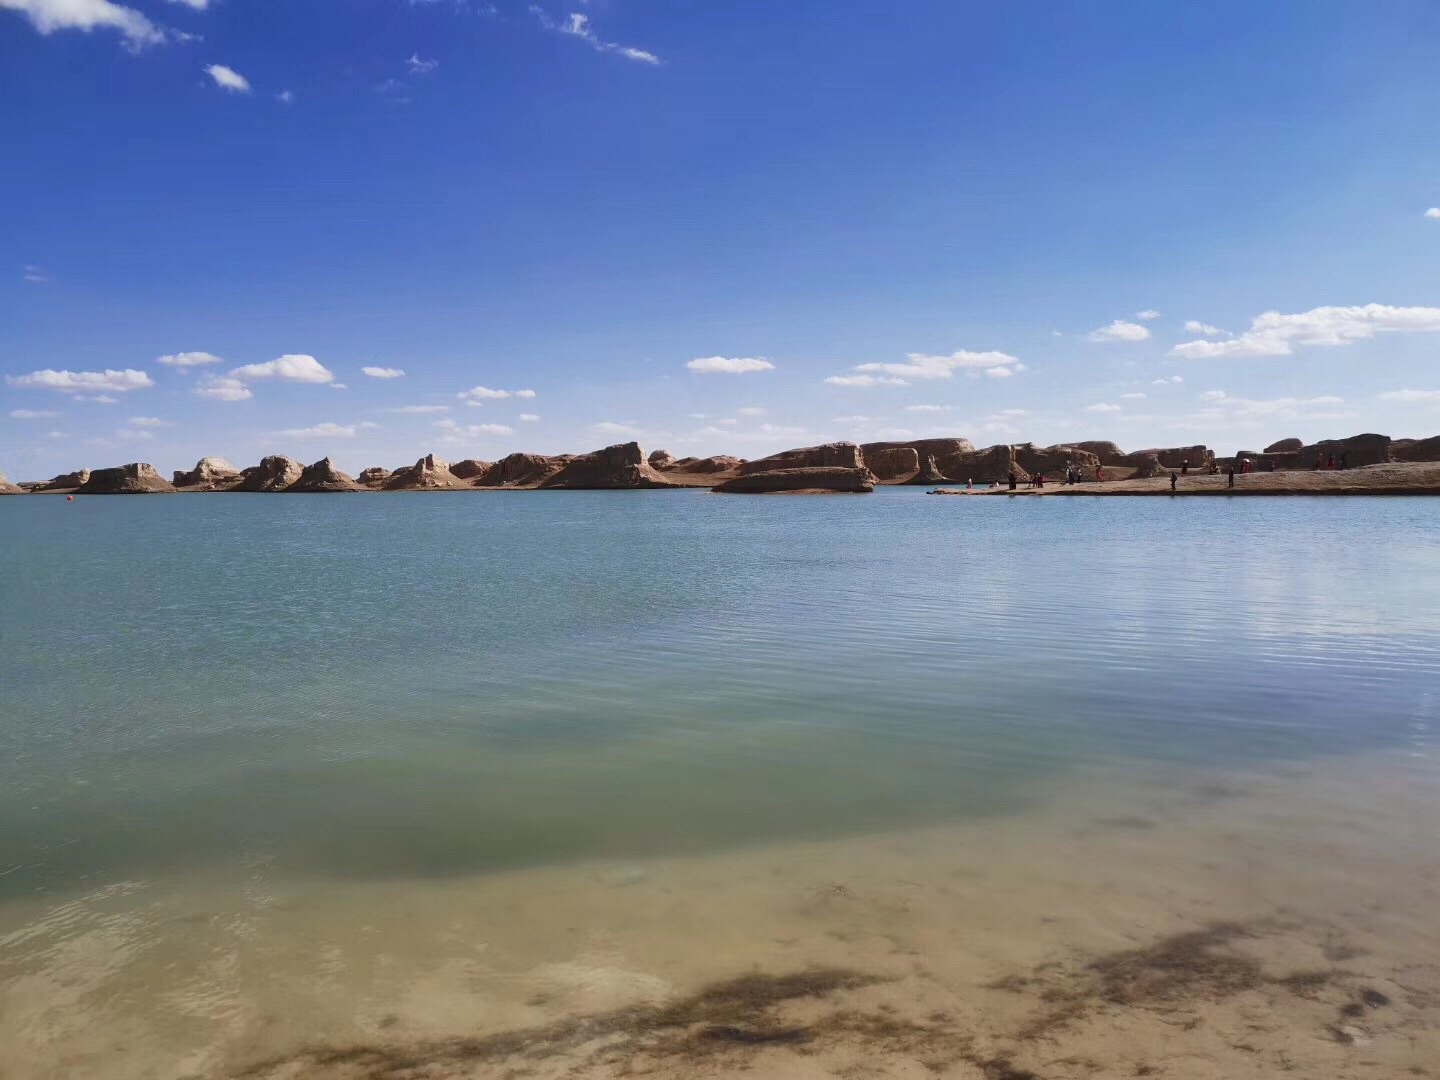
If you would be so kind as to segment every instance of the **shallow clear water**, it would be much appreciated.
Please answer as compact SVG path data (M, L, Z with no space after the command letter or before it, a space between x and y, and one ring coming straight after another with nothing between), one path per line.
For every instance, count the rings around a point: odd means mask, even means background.
M178 897L195 881L240 895L262 866L268 884L305 881L401 890L597 860L719 855L777 842L829 840L1023 817L1076 777L1226 776L1236 770L1389 755L1421 761L1433 740L1440 698L1440 503L1423 499L1131 500L926 498L919 489L884 489L869 497L731 499L700 492L398 494L348 497L214 496L0 499L0 971L32 977L43 959L29 953L36 914L120 885ZM147 944L184 931L182 923L147 926ZM1376 822L1400 813L1377 792ZM1433 824L1435 803L1408 804ZM46 923L51 944L72 931Z

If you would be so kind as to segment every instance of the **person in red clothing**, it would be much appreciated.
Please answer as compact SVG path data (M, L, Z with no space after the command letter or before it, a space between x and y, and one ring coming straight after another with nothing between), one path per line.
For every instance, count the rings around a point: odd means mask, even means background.
M1335 467L1335 458L1333 452L1327 457L1326 466L1327 471L1333 471Z

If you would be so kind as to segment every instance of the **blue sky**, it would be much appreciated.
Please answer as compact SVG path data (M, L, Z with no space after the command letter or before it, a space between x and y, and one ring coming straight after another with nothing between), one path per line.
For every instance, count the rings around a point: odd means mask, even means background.
M1440 432L1440 7L1431 2L846 2L254 0L0 0L0 376L0 471L19 479L139 459L169 470L211 453L248 465L267 452L391 467L431 450L449 458L585 450L635 436L648 448L753 456L814 441L961 434L979 444L1111 437L1127 448L1205 441L1222 449L1375 430L1404 436Z

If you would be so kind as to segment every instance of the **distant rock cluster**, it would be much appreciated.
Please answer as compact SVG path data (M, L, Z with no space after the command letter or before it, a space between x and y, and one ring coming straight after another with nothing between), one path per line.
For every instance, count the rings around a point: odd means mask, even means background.
M147 494L173 492L330 493L373 491L538 490L599 490L695 487L731 494L818 492L864 493L879 485L991 484L1029 481L1038 474L1059 483L1070 473L1088 481L1157 478L1175 471L1245 470L1274 471L1313 470L1337 461L1351 469L1378 464L1440 462L1440 438L1400 439L1369 433L1307 445L1293 438L1273 442L1264 449L1219 459L1205 444L1124 452L1114 442L1086 441L1041 447L1032 443L1000 444L980 449L962 437L859 444L843 442L793 449L752 461L726 456L678 459L663 449L647 454L633 441L578 455L514 453L494 462L472 459L450 462L431 454L392 470L373 465L351 478L326 457L308 466L286 456L272 455L243 470L218 457L203 457L193 469L176 471L168 481L146 463L65 473L46 481L14 484L0 474L0 493Z

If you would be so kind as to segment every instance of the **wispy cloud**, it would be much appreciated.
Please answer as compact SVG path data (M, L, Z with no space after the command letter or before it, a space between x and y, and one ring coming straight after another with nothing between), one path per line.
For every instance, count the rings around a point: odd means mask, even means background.
M539 414L529 413L521 413L518 417L519 421L530 423L538 422L542 419Z
M275 100L284 105L288 105L294 102L295 98L295 94L289 89L279 91L275 95Z
M233 69L225 65L217 64L210 64L203 69L220 88L230 92L246 94L251 93L251 85L245 77Z
M236 402L249 400L254 397L252 391L239 379L229 376L219 376L211 375L203 378L194 391L197 397L226 402Z
M193 351L166 355L158 357L156 362L162 365L174 367L182 369L223 363L223 359L211 353L200 351Z
M1379 399L1384 401L1402 403L1435 403L1440 404L1440 390L1427 390L1404 389L1385 392L1378 395Z
M494 389L478 385L468 390L463 391L457 395L458 399L465 401L468 406L478 407L488 400L503 400L512 398L525 399L534 399L537 395L534 390L526 389L513 391L501 389Z
M981 374L991 378L1004 378L1025 370L1025 366L1017 357L1003 352L959 350L946 356L910 352L903 363L874 362L857 365L854 369L860 375L840 375L828 377L824 381L831 385L853 387L869 387L889 385L904 386L912 379L927 380L952 378L958 370L977 378Z
M8 415L13 419L24 420L31 420L46 419L58 417L60 413L54 411L44 410L16 409L10 411Z
M1132 322L1116 319L1110 324L1092 331L1087 335L1089 340L1102 343L1117 342L1133 342L1148 339L1152 332L1146 327Z
M133 427L140 428L160 428L173 426L173 422L155 417L134 416L128 419L127 423Z
M427 60L419 57L417 53L413 53L406 61L407 68L413 75L422 76L430 74L438 68L440 61L433 59Z
M387 367L365 366L361 368L362 374L368 377L385 380L403 377L405 373L403 369Z
M1157 319L1161 317L1161 312L1152 308L1149 308L1135 313L1135 318L1144 321L1148 321Z
M22 279L32 284L48 284L53 279L39 265L26 265L23 269ZM0 7L4 6L6 0L0 0Z
M450 411L450 407L445 405L410 405L390 408L382 410L389 413L419 415L445 413Z
M620 423L605 421L593 425L591 430L597 434L612 436L640 437L643 433L641 429L629 423Z
M165 33L137 10L106 0L0 0L0 9L19 11L41 35L48 35L59 30L77 30L88 32L97 29L114 29L125 38L127 46L134 50L166 41Z
M155 383L145 372L133 369L114 370L110 369L100 372L75 372L64 370L43 369L20 376L6 376L7 384L18 388L55 390L62 392L125 392L152 387Z
M580 39L598 52L615 54L629 60L649 65L659 65L662 61L658 56L648 51L603 40L596 34L587 15L576 13L568 14L564 20L557 21L538 5L532 4L529 9L543 28Z
M1440 207L1431 207L1424 212L1424 217L1428 219L1440 219Z
M1283 356L1291 355L1298 346L1344 346L1371 339L1382 333L1415 332L1440 332L1440 307L1403 307L1369 304L1349 307L1318 307L1305 312L1290 314L1268 312L1253 318L1250 329L1232 339L1223 341L1194 341L1176 345L1170 354L1189 359Z
M345 425L329 422L325 422L305 428L286 429L271 433L274 437L297 439L326 438L353 438L362 431L376 428L379 426L371 421Z
M1188 333L1211 337L1218 336L1228 336L1228 332L1213 325L1196 320L1189 320L1184 323L1183 329Z
M1122 411L1122 407L1116 404L1103 402L1089 405L1084 408L1086 412L1106 414L1118 413Z
M472 439L513 434L513 428L507 425L494 423L463 425L451 419L444 419L435 422L433 426L444 433L447 442L456 442Z
M750 357L728 358L720 355L689 360L685 366L690 371L702 374L720 373L733 374L742 374L775 370L775 365L767 359Z
M310 384L325 384L334 382L334 375L312 356L305 354L286 354L271 361L238 367L229 372L232 377L242 380L273 379L290 382Z
M825 384L844 387L865 388L880 386L908 386L908 382L904 379L888 377L879 377L867 374L860 375L841 375L831 376L824 379Z

